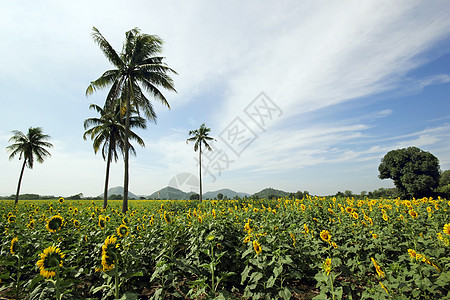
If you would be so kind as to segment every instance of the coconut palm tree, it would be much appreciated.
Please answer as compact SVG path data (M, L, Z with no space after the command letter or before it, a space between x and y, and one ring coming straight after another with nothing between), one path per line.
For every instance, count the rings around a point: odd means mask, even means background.
M5 148L11 153L9 157L10 160L14 158L17 155L19 155L19 160L24 159L24 160L19 178L16 195L15 196L15 205L18 205L18 200L20 189L22 179L25 167L26 166L32 170L35 160L40 163L43 163L45 156L51 156L50 152L44 148L50 148L54 146L50 143L45 141L51 137L42 133L42 128L38 127L34 128L30 127L27 134L25 134L18 130L11 131L14 135L8 141L15 143Z
M189 136L193 136L186 140L186 143L191 142L195 142L194 147L194 149L195 153L198 149L199 151L199 186L200 190L199 197L200 203L202 200L202 180L201 165L202 143L206 149L210 151L212 150L208 142L209 141L215 140L215 139L209 136L208 136L211 129L206 127L204 123L199 127L201 128L198 129L189 131Z
M124 116L121 110L120 102L118 102L114 110L110 112L105 110L99 106L94 104L90 104L90 108L96 111L100 114L100 118L89 118L84 121L84 128L87 129L82 138L86 140L88 136L93 140L93 144L94 152L97 153L101 147L102 149L102 155L104 160L106 160L106 170L104 190L104 195L103 208L107 208L108 187L110 168L110 164L114 158L115 163L118 159L118 150L123 154L125 150L125 123ZM137 128L146 129L146 120L139 116L132 115L130 118L130 128ZM130 130L130 139L134 140L143 147L145 147L144 141L136 134ZM134 148L130 143L129 148L132 154L137 155Z
M142 110L148 119L155 122L157 117L152 104L145 94L147 92L164 105L170 108L169 104L159 88L160 87L176 92L173 82L169 74L178 74L163 62L163 57L159 56L162 51L162 47L163 43L162 39L155 35L142 34L137 27L125 33L126 37L121 54L117 53L109 43L95 27L93 27L92 37L108 60L113 64L114 68L106 71L97 79L91 82L86 91L86 95L89 95L98 89L110 88L105 103L105 107L113 105L115 99L125 99L126 105L125 140L129 140L130 116L131 108L135 108L138 113ZM124 196L122 210L125 213L128 209L129 158L128 143L125 143L124 160Z

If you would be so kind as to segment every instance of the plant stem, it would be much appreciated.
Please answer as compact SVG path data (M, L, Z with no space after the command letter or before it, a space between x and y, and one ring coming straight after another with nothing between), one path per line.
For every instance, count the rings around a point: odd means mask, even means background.
M215 278L214 271L215 267L214 252L214 247L212 242L211 244L211 266L212 282L212 288L215 295L215 293L216 289L214 280Z
M114 261L115 265L114 269L115 283L115 299L119 299L119 288L118 271L117 269L118 265L118 259L116 254L114 252Z
M330 279L331 287L332 295L332 299L335 300L334 288L334 284L332 276L330 277L329 275Z
M59 289L59 275L60 267L58 264L56 275L55 289L56 291L56 300L60 300L61 298L60 292Z
M19 299L19 288L20 272L20 255L17 255L18 260L17 271L16 288L16 299Z

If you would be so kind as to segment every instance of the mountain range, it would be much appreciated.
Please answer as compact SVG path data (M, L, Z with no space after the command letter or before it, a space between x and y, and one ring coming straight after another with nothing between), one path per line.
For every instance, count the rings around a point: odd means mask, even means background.
M168 186L148 195L137 195L129 191L128 194L130 199L140 199L141 196L147 199L159 199L182 200L188 200L194 192L185 192L173 187ZM203 194L203 199L215 199L220 192L224 197L231 199L237 196L241 198L246 196L250 196L252 195L247 193L241 192L237 192L230 189L223 189L215 191L210 191ZM108 190L108 195L115 195L113 194L123 195L123 187L119 186L117 187L113 187ZM103 193L98 196L99 197L103 197Z

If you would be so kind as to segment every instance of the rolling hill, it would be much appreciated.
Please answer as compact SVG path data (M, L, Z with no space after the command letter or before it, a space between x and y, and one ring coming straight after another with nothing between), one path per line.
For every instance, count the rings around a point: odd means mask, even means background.
M190 195L194 193L192 192L187 193L175 188L169 186L155 192L145 198L156 199L161 199L180 200L188 200L190 196Z
M251 196L256 196L260 198L264 198L266 199L270 197L271 196L280 197L284 197L289 196L289 192L287 192L271 188L266 188L257 193L256 193Z
M208 192L203 194L203 198L206 199L212 199L216 198L219 193L222 193L225 198L225 196L229 199L231 199L235 197L236 196L240 196L238 197L242 198L245 196L250 196L250 194L241 192L236 192L230 189L220 189L222 190L212 191Z
M121 195L123 196L123 187L119 186L117 187L116 187L108 189L108 196L110 196L114 194ZM128 192L128 199L139 199L139 196L138 196L133 193L129 191ZM98 197L104 198L103 197L104 193L101 193Z

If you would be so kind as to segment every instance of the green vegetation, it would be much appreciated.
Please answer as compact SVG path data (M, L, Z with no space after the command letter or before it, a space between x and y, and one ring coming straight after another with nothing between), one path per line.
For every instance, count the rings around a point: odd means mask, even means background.
M446 197L449 198L450 198L450 170L445 170L447 171L442 172L439 183L438 192L442 194Z
M302 199L255 199L220 201L165 201L143 200L130 201L130 209L125 215L120 211L121 201L109 201L107 209L102 209L102 201L55 200L51 201L23 201L19 207L11 201L0 201L0 297L13 297L32 300L61 298L66 299L290 299L443 299L450 297L450 224L448 218L449 200L424 198L414 200L384 199L321 198L308 196Z
M403 199L424 197L430 195L438 187L440 174L439 161L433 154L422 150L416 147L405 148L389 151L383 158L378 168L380 179L392 179L395 185L398 190L399 196Z
M266 199L273 199L277 198L288 197L290 194L287 192L279 190L272 188L266 188L261 191L252 195L253 198Z

